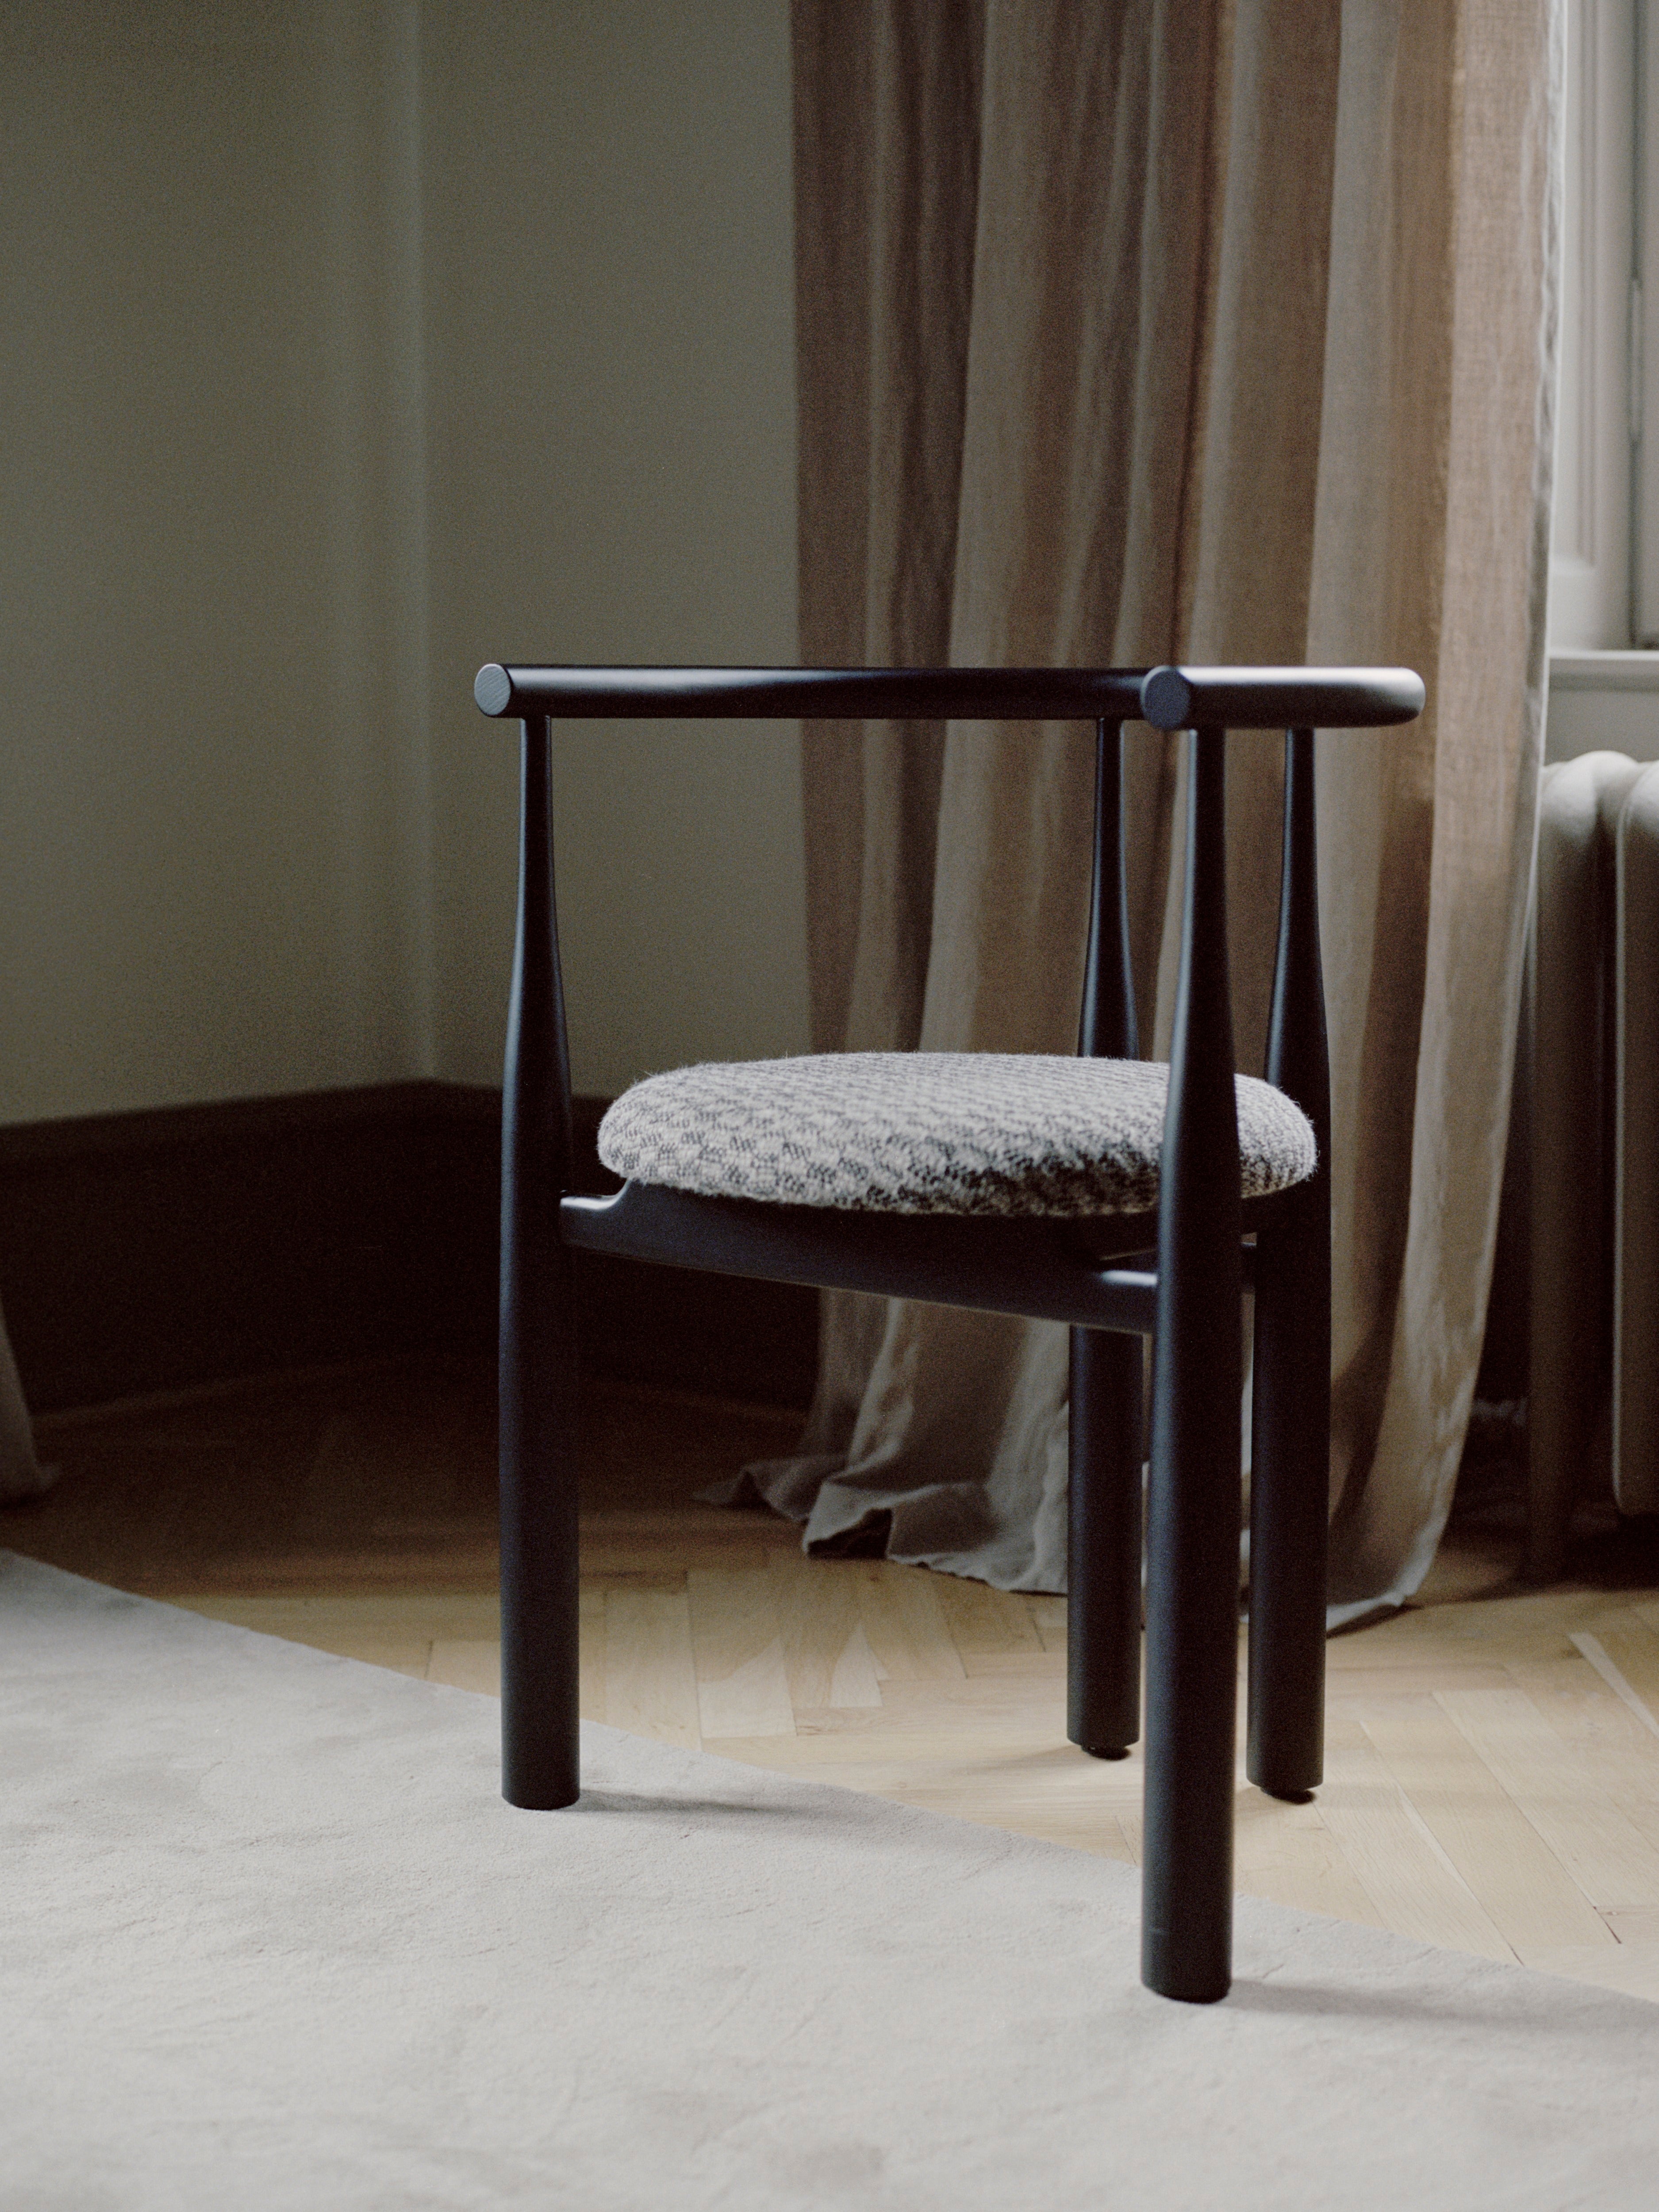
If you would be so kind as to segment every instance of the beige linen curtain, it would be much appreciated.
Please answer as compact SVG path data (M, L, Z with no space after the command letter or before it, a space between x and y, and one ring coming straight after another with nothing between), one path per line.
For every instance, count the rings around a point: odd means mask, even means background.
M1167 659L1407 663L1425 675L1429 709L1410 731L1321 738L1322 886L1334 1092L1335 1287L1333 1620L1401 1601L1422 1579L1447 1513L1473 1389L1492 1255L1540 755L1555 308L1559 0L794 0L802 647L807 663L1150 663ZM1086 884L1091 738L1073 726L812 727L804 738L816 1048L1069 1051L1074 1045ZM1066 1335L1051 1326L840 1296L826 1299L820 1384L799 1457L749 1471L753 1490L805 1523L809 1547L864 1546L1016 1589L1064 1587ZM1245 1066L1259 1067L1278 886L1279 742L1235 738L1230 781L1236 1027ZM1143 1039L1167 1034L1176 749L1145 729L1135 733L1133 900Z

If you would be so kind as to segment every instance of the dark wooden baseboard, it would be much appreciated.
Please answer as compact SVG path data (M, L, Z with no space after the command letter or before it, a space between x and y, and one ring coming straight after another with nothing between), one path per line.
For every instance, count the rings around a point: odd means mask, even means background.
M372 1358L488 1350L494 1341L498 1250L500 1094L486 1087L415 1083L0 1127L0 1296L30 1404L38 1413L306 1365ZM816 1352L816 1295L807 1291L579 1255L586 1367L616 1378L784 1405L805 1404ZM583 1188L610 1188L593 1143L604 1100L576 1102Z

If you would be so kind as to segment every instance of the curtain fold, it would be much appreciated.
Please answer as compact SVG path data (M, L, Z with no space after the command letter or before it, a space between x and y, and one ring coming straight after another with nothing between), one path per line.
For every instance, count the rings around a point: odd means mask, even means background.
M1333 1619L1355 1619L1414 1589L1444 1523L1474 1384L1495 1235L1540 742L1555 315L1559 0L1151 0L1083 10L1063 0L794 0L802 651L809 663L1149 663L1165 659L1403 661L1425 674L1430 707L1410 731L1321 739L1322 885L1334 1091L1335 1273ZM1075 1042L1088 864L1091 735L1072 726L819 728L804 740L816 1048L1069 1051ZM750 1491L805 1522L809 1548L862 1545L1014 1589L1064 1587L1066 1332L1051 1326L840 1296L825 1298L820 1386L797 1457L749 1470ZM1261 1067L1277 896L1280 745L1246 735L1230 753L1230 892L1241 1066ZM1164 1047L1173 990L1175 748L1146 730L1133 735L1132 916L1143 1036Z

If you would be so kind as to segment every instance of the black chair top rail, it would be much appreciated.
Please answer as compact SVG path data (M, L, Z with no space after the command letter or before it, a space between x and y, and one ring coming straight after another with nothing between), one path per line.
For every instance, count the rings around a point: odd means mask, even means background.
M1422 680L1410 670L1382 668L1159 667L1150 671L1056 668L842 669L674 668L505 665L490 662L478 672L473 690L479 709L490 717L676 717L939 720L1145 720L1159 728L1370 728L1409 721L1423 710Z

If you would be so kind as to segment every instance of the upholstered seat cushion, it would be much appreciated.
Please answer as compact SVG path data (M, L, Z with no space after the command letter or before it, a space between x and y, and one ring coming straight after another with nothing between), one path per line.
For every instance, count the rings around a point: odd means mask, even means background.
M599 1127L599 1157L616 1174L695 1193L789 1204L915 1214L1078 1216L1141 1212L1156 1206L1168 1073L1163 1063L1026 1054L855 1053L689 1066L643 1079L611 1106ZM1261 1080L1237 1078L1243 1190L1248 1197L1304 1181L1317 1164L1313 1128L1288 1097Z

